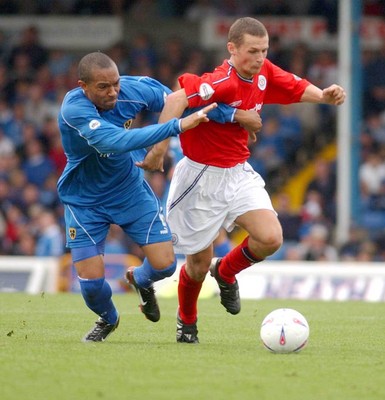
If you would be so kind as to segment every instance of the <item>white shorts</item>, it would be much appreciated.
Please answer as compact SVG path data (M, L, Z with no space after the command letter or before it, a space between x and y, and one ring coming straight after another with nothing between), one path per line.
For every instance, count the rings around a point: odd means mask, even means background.
M214 241L222 227L229 232L233 230L236 218L251 210L264 209L274 210L269 196L265 188L265 183L262 177L252 169L248 163L239 164L231 168L219 168L198 163L184 157L176 166L171 183L167 203L167 219L171 229L175 253L187 255L197 253L205 249Z

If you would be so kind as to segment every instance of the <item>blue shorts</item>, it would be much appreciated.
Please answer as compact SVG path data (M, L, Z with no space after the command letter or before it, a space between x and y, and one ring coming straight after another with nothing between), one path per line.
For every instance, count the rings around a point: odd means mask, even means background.
M171 241L171 233L161 208L159 200L145 181L143 185L138 191L137 189L134 197L135 202L127 202L111 207L104 205L92 207L77 207L73 205L65 204L66 242L67 247L73 249L99 245L105 241L111 224L119 225L128 236L136 243L141 246L149 244L162 242Z

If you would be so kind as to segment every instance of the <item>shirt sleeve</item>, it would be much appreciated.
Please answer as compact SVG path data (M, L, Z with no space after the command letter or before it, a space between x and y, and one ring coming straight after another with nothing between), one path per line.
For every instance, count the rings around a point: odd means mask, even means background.
M285 104L298 103L300 100L307 86L309 86L310 82L297 76L294 74L286 71L266 60L265 62L268 67L268 83L264 99L264 104Z
M228 79L219 80L217 76L213 73L206 73L201 76L189 73L185 73L178 78L181 87L185 89L189 104L189 107L200 107L205 106L214 102L222 103L226 103L228 99L226 97L226 91L227 87L224 82ZM212 94L208 97L207 90L213 90ZM201 96L200 91L202 91L203 97ZM207 98L203 98L206 94ZM206 85L206 90L201 90L205 88Z
M167 95L172 92L169 88L162 84L158 81L152 78L148 77L139 77L140 89L140 93L142 97L147 103L147 110L154 112L161 112L164 106Z
M236 111L236 109L228 105L222 103L218 103L218 106L212 110L208 113L208 117L209 119L222 124L229 122L234 122L235 115ZM204 107L197 107L193 108L187 108L183 114L183 117L190 115L195 112L203 108Z
M163 124L156 124L127 130L116 126L100 117L96 109L92 104L87 102L80 105L76 103L67 106L62 112L62 117L66 124L75 129L82 138L87 141L88 145L92 147L98 152L102 154L111 153L121 153L144 148L150 146L171 136L176 136L181 132L179 120L175 118Z

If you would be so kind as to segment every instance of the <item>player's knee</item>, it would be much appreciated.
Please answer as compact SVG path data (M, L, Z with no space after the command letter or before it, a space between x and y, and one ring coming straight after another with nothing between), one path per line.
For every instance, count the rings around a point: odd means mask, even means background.
M257 238L253 240L249 241L250 250L256 254L260 255L264 258L269 256L273 254L282 246L283 240L282 232L273 232L267 233L261 237Z
M169 253L171 254L164 254L160 256L156 257L149 258L149 260L153 268L159 270L164 270L175 264L176 267L176 259L174 253Z
M263 246L264 244L265 252L269 255L273 254L274 253L282 246L283 240L282 234L272 234L274 235L267 236L264 241Z
M159 271L160 272L162 273L163 277L169 277L173 275L176 270L177 264L177 262L175 258L174 258L173 262L167 267L166 268Z

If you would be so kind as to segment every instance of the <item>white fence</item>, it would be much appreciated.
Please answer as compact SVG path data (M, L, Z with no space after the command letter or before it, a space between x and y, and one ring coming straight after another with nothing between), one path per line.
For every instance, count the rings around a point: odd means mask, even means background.
M385 265L381 263L303 262L284 262L266 261L241 272L237 277L239 284L241 297L245 299L279 298L323 300L328 301L334 300L338 301L357 300L376 302L385 301ZM55 293L60 289L59 280L63 278L59 271L63 266L63 261L55 258L13 257L0 257L0 292L21 291L33 294L38 294L42 292ZM159 296L168 297L176 297L179 269L184 260L179 260L178 269L173 276L156 283L156 289ZM119 285L116 281L121 279L127 266L125 262L121 263L121 274L116 272L116 258L114 258L114 274L107 273L111 265L106 264L107 276L115 292L119 290ZM208 275L202 289L201 297L210 297L219 292L216 283L212 277ZM77 279L70 270L72 265L68 265L68 279L76 283ZM74 290L76 284L68 282L68 290Z

